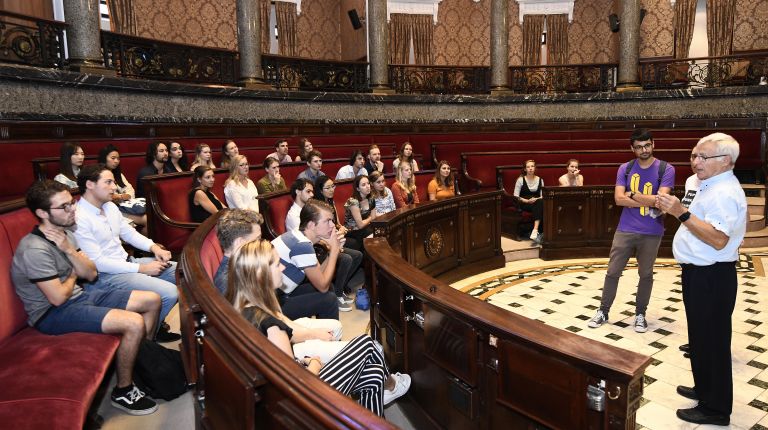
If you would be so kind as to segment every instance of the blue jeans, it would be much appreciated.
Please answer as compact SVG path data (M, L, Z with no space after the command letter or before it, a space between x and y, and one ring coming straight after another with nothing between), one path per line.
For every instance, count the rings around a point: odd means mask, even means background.
M97 288L126 288L132 290L152 291L160 295L162 306L159 319L160 323L164 320L172 308L177 303L178 297L178 291L175 278L176 262L171 262L171 265L156 277L140 273L123 273L117 274L99 273L98 279L90 286ZM129 261L140 264L152 262L156 258L150 257L135 259L131 256Z

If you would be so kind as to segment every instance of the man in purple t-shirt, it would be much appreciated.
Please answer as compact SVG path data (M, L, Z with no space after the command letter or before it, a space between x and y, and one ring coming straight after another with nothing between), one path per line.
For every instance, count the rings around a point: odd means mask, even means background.
M655 197L657 193L669 194L674 184L674 167L653 157L654 142L651 133L645 129L637 129L630 138L631 148L637 158L621 165L617 173L615 189L615 203L623 208L619 223L612 243L608 268L604 283L600 307L588 325L592 328L599 327L608 320L609 311L616 295L619 280L629 258L634 255L638 263L639 282L637 288L634 330L640 333L646 332L648 327L645 315L653 284L653 267L664 231L663 218L655 207Z

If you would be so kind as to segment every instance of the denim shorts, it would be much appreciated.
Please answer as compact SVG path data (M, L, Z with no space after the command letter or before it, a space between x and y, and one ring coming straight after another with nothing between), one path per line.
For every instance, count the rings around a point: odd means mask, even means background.
M132 291L128 289L86 289L77 297L68 301L60 306L51 308L34 326L44 334L56 335L73 332L102 333L102 322L106 314L113 309L125 310Z

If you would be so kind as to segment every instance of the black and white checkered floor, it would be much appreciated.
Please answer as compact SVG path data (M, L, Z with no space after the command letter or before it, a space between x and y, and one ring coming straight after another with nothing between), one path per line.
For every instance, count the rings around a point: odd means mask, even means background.
M676 395L676 385L693 385L689 362L677 348L687 342L687 331L681 293L679 266L673 260L659 259L656 263L654 288L647 313L649 331L643 334L635 333L631 325L634 320L634 296L638 279L635 261L631 261L620 282L618 294L611 310L609 323L595 329L588 328L587 323L599 305L607 259L561 261L525 260L510 263L503 269L476 276L454 284L455 288L508 310L579 335L652 356L653 362L646 372L644 396L637 417L638 428L657 430L723 428L712 426L697 426L676 419L675 409L695 406L695 402ZM768 282L762 262L768 263L768 258L760 259L763 254L741 255L738 273L740 287L733 316L732 352L733 356L734 405L730 429L768 430Z

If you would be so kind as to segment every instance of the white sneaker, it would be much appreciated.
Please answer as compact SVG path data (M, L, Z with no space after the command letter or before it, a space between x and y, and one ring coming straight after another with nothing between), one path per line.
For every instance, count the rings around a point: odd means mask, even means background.
M395 386L393 390L384 390L383 397L384 404L385 406L405 394L408 390L411 384L411 380L410 376L406 374L402 374L398 372L390 375L395 381Z
M344 297L337 296L338 307L340 312L348 312L352 310L352 305L346 301Z
M530 237L531 240L536 240L538 236L538 231L539 230L535 229L531 232Z

